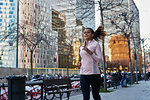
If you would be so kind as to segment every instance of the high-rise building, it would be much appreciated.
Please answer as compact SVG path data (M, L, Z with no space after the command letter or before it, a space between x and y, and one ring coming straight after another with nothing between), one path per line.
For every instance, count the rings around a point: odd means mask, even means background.
M65 50L67 51L62 50L64 51L62 57L68 57L66 58L58 58L58 61L62 60L65 64L65 62L67 63L65 67L67 66L71 67L70 68L74 66L73 64L76 64L72 62L74 61L72 60L75 60L74 55L75 55L73 49L75 46L77 41L82 40L82 36L83 28L82 22L77 19L76 14L76 0L52 0L52 8L56 10L62 14L65 15L66 19L66 23L64 28L65 28L66 33L66 37L64 43L67 49ZM61 52L63 51L59 51L57 52ZM79 49L79 48L80 47L76 48ZM62 59L67 59L65 60ZM58 29L60 29L59 27ZM59 67L61 67L60 65ZM79 56L79 53L78 54Z
M22 7L20 13L21 19L20 17L20 22L19 22L23 29L19 29L24 32L24 36L28 37L28 41L29 40L32 42L21 41L23 40L19 41L22 43L20 48L21 52L20 56L21 62L21 67L27 68L28 67L29 69L31 62L31 50L33 50L33 67L52 68L56 67L56 63L54 61L55 56L56 58L57 52L57 32L53 32L51 22L52 24L52 13L51 4L50 0L23 0L21 1ZM43 39L42 42L40 39ZM41 37L42 35L42 38Z
M67 44L65 43L66 35L65 27L66 23L66 18L64 14L62 14L59 12L53 9L52 10L52 29L57 32L58 32L58 43L57 47L58 45L58 50L56 58L57 67L61 68L65 68L67 65L67 55L65 55L65 53L68 49L67 45L66 47Z
M17 0L0 0L0 67L16 67L16 40L15 42L14 37L16 37L16 33L17 33L16 29L17 23ZM3 38L6 37L8 38ZM10 34L12 35L9 35Z
M128 69L129 65L129 54L128 45L128 41L126 37L123 36L125 35L113 35L115 36L111 36L111 38L109 42L109 46L111 54L110 62L115 65L117 66L113 66L118 69L119 69L120 64L125 70L125 67L127 67ZM110 67L109 65L108 67Z
M141 39L140 34L140 28L139 15L139 11L133 0L130 0L128 1L130 6L129 7L130 12L132 15L131 14L131 19L134 18L132 28L131 26L131 31L133 35L133 37L131 34L131 46L132 52L131 50L132 54L132 58L134 59L133 61L133 65L134 69L136 65L135 62L135 49L136 47L137 59L137 70L141 72L142 72L142 55L141 44L140 37ZM134 42L133 40L134 37ZM135 45L134 43L135 40Z

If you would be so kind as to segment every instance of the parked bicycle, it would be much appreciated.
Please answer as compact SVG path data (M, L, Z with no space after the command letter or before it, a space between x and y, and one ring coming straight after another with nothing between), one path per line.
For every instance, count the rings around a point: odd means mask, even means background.
M0 100L7 100L8 98L8 90L3 82L2 84L1 82L0 87ZM0 80L3 80L4 78L5 77L0 77Z

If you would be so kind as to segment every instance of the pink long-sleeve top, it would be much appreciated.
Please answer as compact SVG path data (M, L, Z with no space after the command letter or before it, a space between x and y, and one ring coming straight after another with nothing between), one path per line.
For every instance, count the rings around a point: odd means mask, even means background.
M93 52L93 53L92 55L88 54L85 50L82 50L85 44L85 43L84 41L84 45L80 47L81 64L80 70L80 74L83 75L89 75L96 74L100 74L100 71L98 67L98 63L101 63L102 61L102 55L100 46L98 42L94 40L92 40L87 43L87 47L89 50Z

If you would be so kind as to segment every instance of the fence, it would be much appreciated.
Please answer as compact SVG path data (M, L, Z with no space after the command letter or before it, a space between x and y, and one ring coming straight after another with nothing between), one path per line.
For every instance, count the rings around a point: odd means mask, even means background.
M67 75L67 68L33 68L33 74L57 74L55 73L60 74L63 76ZM72 69L70 68L68 69L69 75L72 74L79 74L79 69ZM30 69L28 69L27 72L28 74L30 71Z

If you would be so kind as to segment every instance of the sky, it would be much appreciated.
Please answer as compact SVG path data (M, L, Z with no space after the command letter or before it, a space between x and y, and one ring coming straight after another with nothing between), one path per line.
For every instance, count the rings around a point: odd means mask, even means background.
M150 47L150 4L150 0L134 0L134 1L136 5L139 10L140 22L140 30L141 38L149 38L149 39L147 39L145 40L145 44L147 44L147 48L149 48Z

